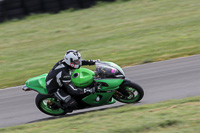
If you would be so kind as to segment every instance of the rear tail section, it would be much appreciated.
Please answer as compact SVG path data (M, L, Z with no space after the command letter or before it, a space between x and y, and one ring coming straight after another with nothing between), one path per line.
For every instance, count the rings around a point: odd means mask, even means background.
M23 88L24 92L25 91L33 90L36 91L41 94L48 94L46 87L46 82L45 82L47 74L42 74L42 75L28 79L26 82L24 87Z

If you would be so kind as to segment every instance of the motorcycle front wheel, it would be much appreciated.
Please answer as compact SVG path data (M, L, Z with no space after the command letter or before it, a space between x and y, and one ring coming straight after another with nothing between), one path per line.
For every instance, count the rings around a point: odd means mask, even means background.
M135 103L139 101L143 98L144 94L144 92L141 86L138 85L132 82L126 82L124 83L120 86L120 87L115 93L113 96L117 101L124 103Z
M68 112L64 110L57 105L59 102L59 100L54 97L50 95L45 95L39 94L36 96L35 103L36 105L40 111L46 114L54 116L59 116L64 115Z

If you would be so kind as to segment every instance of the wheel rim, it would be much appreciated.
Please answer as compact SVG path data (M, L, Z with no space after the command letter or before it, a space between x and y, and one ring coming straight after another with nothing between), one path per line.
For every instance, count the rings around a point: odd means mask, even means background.
M140 95L138 91L135 89L131 87L127 86L124 88L129 94L129 96L125 97L122 93L122 96L120 96L120 101L127 103L131 103L135 102L139 99Z
M47 99L43 99L40 104L42 109L46 112L52 114L56 114L54 115L59 114L65 113L64 112L64 110L60 108L56 109L52 109L51 106L49 106L47 102L50 101L54 103L56 102L55 98L45 98Z

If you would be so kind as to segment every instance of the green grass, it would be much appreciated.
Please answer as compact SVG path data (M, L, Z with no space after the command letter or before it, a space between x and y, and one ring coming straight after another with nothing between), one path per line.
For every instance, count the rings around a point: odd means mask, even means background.
M34 123L17 126L14 127L2 128L0 130L1 133L58 133L117 133L199 133L200 129L200 96L196 96L198 97L193 97L180 100L172 100L159 103L139 106L126 105L121 107L103 110L104 111L96 111L69 117L63 117L58 119L38 122Z
M131 0L129 1L119 1L111 3L99 5L89 9L74 11L67 11L57 14L43 14L30 16L23 20L7 22L0 24L0 61L1 65L0 72L0 88L4 88L12 86L24 84L27 79L48 72L54 64L64 56L66 50L71 49L76 49L80 51L84 59L99 59L114 62L122 66L132 65L162 60L191 55L200 53L200 0Z

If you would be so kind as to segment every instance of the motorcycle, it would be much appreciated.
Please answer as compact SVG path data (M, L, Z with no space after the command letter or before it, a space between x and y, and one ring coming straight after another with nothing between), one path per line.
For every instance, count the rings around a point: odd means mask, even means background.
M112 62L103 62L99 61L95 63L95 71L91 71L90 69L84 68L75 69L71 75L71 80L73 84L77 87L81 88L90 87L95 87L96 92L92 94L87 94L76 96L72 96L78 103L77 109L82 109L90 107L100 106L109 104L113 104L117 101L124 103L135 103L139 101L143 98L144 94L142 87L137 84L132 82L125 78L125 74L120 66ZM38 109L44 113L49 115L56 116L64 115L70 112L62 107L62 102L53 95L49 95L46 88L46 83L45 81L47 74L42 74L42 75L28 79L25 83L24 87L22 89L25 91L29 91L33 90L38 92L39 94L36 96L35 103Z

